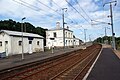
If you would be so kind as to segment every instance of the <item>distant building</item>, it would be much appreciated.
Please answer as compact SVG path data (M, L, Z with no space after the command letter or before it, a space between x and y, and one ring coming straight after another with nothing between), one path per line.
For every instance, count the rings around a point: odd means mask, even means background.
M1 53L5 52L6 54L6 56L11 55L17 54L21 54L22 52L22 32L13 31L5 30L1 30L0 33L0 53ZM29 33L27 33L23 32L23 52L26 53L30 53L30 54L34 52L44 51L44 41L43 43L44 39L42 36L41 36L37 34Z
M52 46L59 47L63 47L64 46L63 39L63 28L60 27L60 23L58 21L56 24L56 28L55 29L51 29L46 31L46 47L50 47L49 48ZM76 45L80 45L77 43L80 43L76 40L78 39L75 39L76 43L72 42L74 41L73 35L73 31L69 30L68 26L66 30L65 28L65 47L75 46L73 45L75 44ZM52 40L53 39L55 40Z
M74 42L73 45L75 46L79 46L82 42L79 38L74 38Z

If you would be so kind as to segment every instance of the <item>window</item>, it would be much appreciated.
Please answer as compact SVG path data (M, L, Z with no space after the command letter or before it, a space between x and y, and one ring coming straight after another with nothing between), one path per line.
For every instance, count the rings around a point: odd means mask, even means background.
M8 41L5 41L5 44L8 44Z
M37 45L39 45L39 41L37 41Z
M56 32L53 33L54 37L58 37L57 36Z
M0 41L0 46L2 46L2 41Z
M69 39L70 37L70 32L68 35Z
M67 41L67 39L65 43L67 45L68 44Z
M18 45L19 44L20 47L22 45L22 41L19 41Z
M32 41L29 41L29 44L32 44Z
M67 31L66 33L66 38L67 36Z

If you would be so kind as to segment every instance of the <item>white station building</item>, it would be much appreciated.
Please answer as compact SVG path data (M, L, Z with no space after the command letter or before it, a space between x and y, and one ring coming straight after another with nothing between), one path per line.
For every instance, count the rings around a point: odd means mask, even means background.
M58 47L63 47L64 45L63 38L63 28L60 27L60 23L58 21L56 24L56 28L55 29L51 29L46 31L46 47L49 47L49 50L51 46ZM72 46L79 45L79 43L78 39L74 38L73 37L73 31L69 30L69 28L65 29L64 28L65 32L65 47L69 47ZM73 42L76 41L75 43ZM52 40L53 39L55 40Z
M13 31L5 30L1 30L0 33L0 53L1 53L5 52L6 56L18 54L21 54L22 52L25 53L30 53L30 54L34 52L37 52L44 51L44 38L41 36L37 34L21 32ZM23 42L23 48L22 45L22 40Z
M74 39L73 43L74 41L73 46L75 47L76 45L76 47L80 45L82 43L79 38L74 38L73 41Z

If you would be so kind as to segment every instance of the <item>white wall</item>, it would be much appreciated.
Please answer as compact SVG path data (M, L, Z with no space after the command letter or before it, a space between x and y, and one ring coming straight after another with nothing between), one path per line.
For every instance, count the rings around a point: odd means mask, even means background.
M11 40L10 36L6 35L8 34L1 33L0 36L0 41L2 42L2 46L0 46L0 53L5 52L6 52L6 55L8 56L10 52L11 54ZM6 45L5 46L5 41L8 41L8 44Z
M32 42L33 50L33 52L35 52L39 50L40 51L44 51L44 40L42 39L34 38ZM37 41L39 41L39 45L37 45Z
M73 32L69 31L70 30L65 30L65 37L68 38L73 38Z
M19 41L22 41L22 38L20 37L13 37L15 36L11 37L12 39L11 38L12 44L12 53L15 54L21 54L22 52L22 45L19 45ZM28 44L28 38L23 38L23 46L24 50L23 48L24 52L24 53L28 53L28 46L29 42Z
M63 30L55 30L51 31L46 31L46 45L47 47L51 47L52 46L52 42L54 46L59 47L63 47L64 43L63 45ZM70 30L65 30L65 46L73 46L73 32L69 31ZM57 35L58 36L54 38L54 37L53 34L55 31ZM50 38L53 38L56 39L52 41L53 40L50 40ZM67 44L66 42L67 39ZM68 42L69 41L71 42Z
M44 46L43 39L34 38L32 41L32 45L31 43L32 47L32 52L40 51L44 51ZM12 47L14 47L14 49L12 51L13 54L21 54L22 52L22 44L20 47L19 45L19 41L22 41L22 38L20 37L12 37ZM27 37L24 37L23 39L23 46L24 50L23 48L24 52L25 53L29 53L29 45L30 47L29 41ZM37 41L39 41L39 45L37 45Z
M0 46L0 53L5 52L6 52L6 56L11 55L17 54L21 54L22 52L22 45L19 45L19 41L22 41L22 38L21 37L11 36L10 36L6 34L5 33L3 37L3 33L1 34L0 35L0 41L2 42L2 46ZM44 51L44 40L43 39L35 38L34 38L32 42L32 52L40 51ZM29 41L27 37L24 37L23 40L23 46L24 50L23 48L24 52L24 53L28 53L29 51ZM5 41L9 41L8 42L7 46L5 46ZM37 45L37 41L39 41L39 45Z
M74 46L79 46L80 44L79 39L75 38L74 39Z
M59 46L59 47L63 46L63 30L54 30L52 31L46 31L46 46L48 47L52 46L52 44L55 46ZM54 38L54 35L53 34L55 31L57 35L58 36ZM52 39L53 37L54 39L55 40L50 40L51 37Z

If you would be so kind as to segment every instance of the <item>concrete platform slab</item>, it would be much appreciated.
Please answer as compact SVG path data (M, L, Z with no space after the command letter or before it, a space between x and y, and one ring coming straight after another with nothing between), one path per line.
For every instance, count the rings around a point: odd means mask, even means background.
M95 64L95 65L91 71L88 77L87 76L87 80L120 80L120 60L115 54L112 50L113 49L107 48L103 48L103 49L100 56Z

